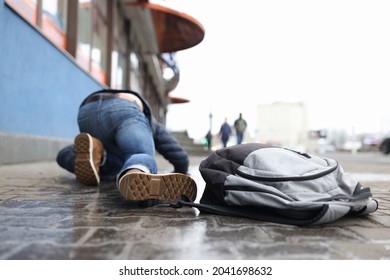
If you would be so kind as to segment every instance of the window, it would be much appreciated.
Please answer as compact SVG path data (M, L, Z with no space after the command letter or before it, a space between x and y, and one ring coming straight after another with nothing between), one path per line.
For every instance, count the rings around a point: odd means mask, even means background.
M131 52L130 55L130 89L135 91L138 92L142 92L141 86L140 69L140 60L136 53L135 52Z
M127 70L126 60L127 46L127 31L126 22L118 9L116 9L116 13L114 17L113 36L113 49L111 55L111 88L122 89L126 87L126 79L125 75Z
M65 49L66 47L66 21L68 0L6 0L6 3L21 16L31 24L38 28L46 37L60 48Z
M106 76L107 49L107 44L108 38L107 36L108 32L107 23L107 10L103 8L108 2L104 0L95 0L93 7L93 17L92 40L91 61L91 65L90 72L95 78L103 83L107 83Z
M107 24L107 1L101 0L97 0L93 1L89 0L79 0L77 38L77 44L76 59L84 69L91 73L92 76L102 83L106 83L106 70L107 48L107 35L108 31Z
M130 40L128 56L129 66L128 74L129 80L129 88L134 91L139 92L145 93L145 89L143 86L143 73L144 69L143 65L143 61L142 56L141 58L138 51L137 53L138 47L138 41L136 37L135 36L135 32L132 32L131 27L129 36Z
M76 59L81 66L88 72L90 68L91 45L92 37L91 28L92 24L91 1L85 0L83 1L79 1L78 14L77 39L77 44Z
M66 48L66 26L67 8L67 4L68 0L42 0L42 16L41 29L44 34L54 43L61 48L64 49Z

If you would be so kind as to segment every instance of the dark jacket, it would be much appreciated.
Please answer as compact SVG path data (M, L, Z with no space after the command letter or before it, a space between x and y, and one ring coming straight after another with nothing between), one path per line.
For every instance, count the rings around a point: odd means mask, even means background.
M140 95L136 92L129 90L104 89L92 93L84 99L80 106L82 106L86 100L90 97L95 94L102 93L109 93L113 94L118 93L129 93L134 95L138 97L142 101L144 110L143 111L149 122L152 129L155 146L156 151L159 153L174 166L174 172L180 173L187 174L188 170L189 162L188 154L171 134L167 131L165 127L156 120L153 115L150 106L146 100Z

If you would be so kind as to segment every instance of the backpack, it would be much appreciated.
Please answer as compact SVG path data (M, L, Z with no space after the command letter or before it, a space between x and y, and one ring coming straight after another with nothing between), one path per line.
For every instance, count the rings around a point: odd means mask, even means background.
M232 146L215 151L200 163L199 170L206 183L205 189L199 203L194 203L179 201L180 204L198 208L201 212L243 217L278 223L303 226L329 223L348 215L366 215L377 210L378 206L377 201L373 199L369 188L363 188L361 184L355 180L333 159L321 157L284 148L255 143L250 143Z

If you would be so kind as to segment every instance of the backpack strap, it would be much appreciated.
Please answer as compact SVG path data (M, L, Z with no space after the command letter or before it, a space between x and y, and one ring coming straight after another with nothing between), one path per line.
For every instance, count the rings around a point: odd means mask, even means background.
M329 205L325 204L318 208L311 210L304 211L288 210L279 209L279 210L256 207L246 206L247 207L239 206L231 206L215 205L198 203L194 203L182 200L179 200L176 206L183 206L194 207L198 209L202 212L217 214L221 215L241 217L271 222L301 226L314 224L324 218L329 211Z

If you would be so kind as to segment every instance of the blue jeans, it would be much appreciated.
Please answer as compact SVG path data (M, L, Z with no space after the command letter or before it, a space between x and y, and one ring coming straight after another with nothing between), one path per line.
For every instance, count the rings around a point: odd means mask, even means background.
M241 133L237 133L237 137L236 135L237 139L237 144L241 144L243 140L243 134Z
M101 100L85 104L80 108L78 116L78 123L80 132L85 132L98 139L102 142L106 155L106 159L100 170L100 176L105 177L119 176L130 169L138 169L150 173L157 174L157 165L155 159L155 153L153 136L149 121L145 116L136 103L120 98L113 98L103 101ZM66 169L73 172L74 168L75 153L73 147L67 147L61 151L57 157L57 162Z

